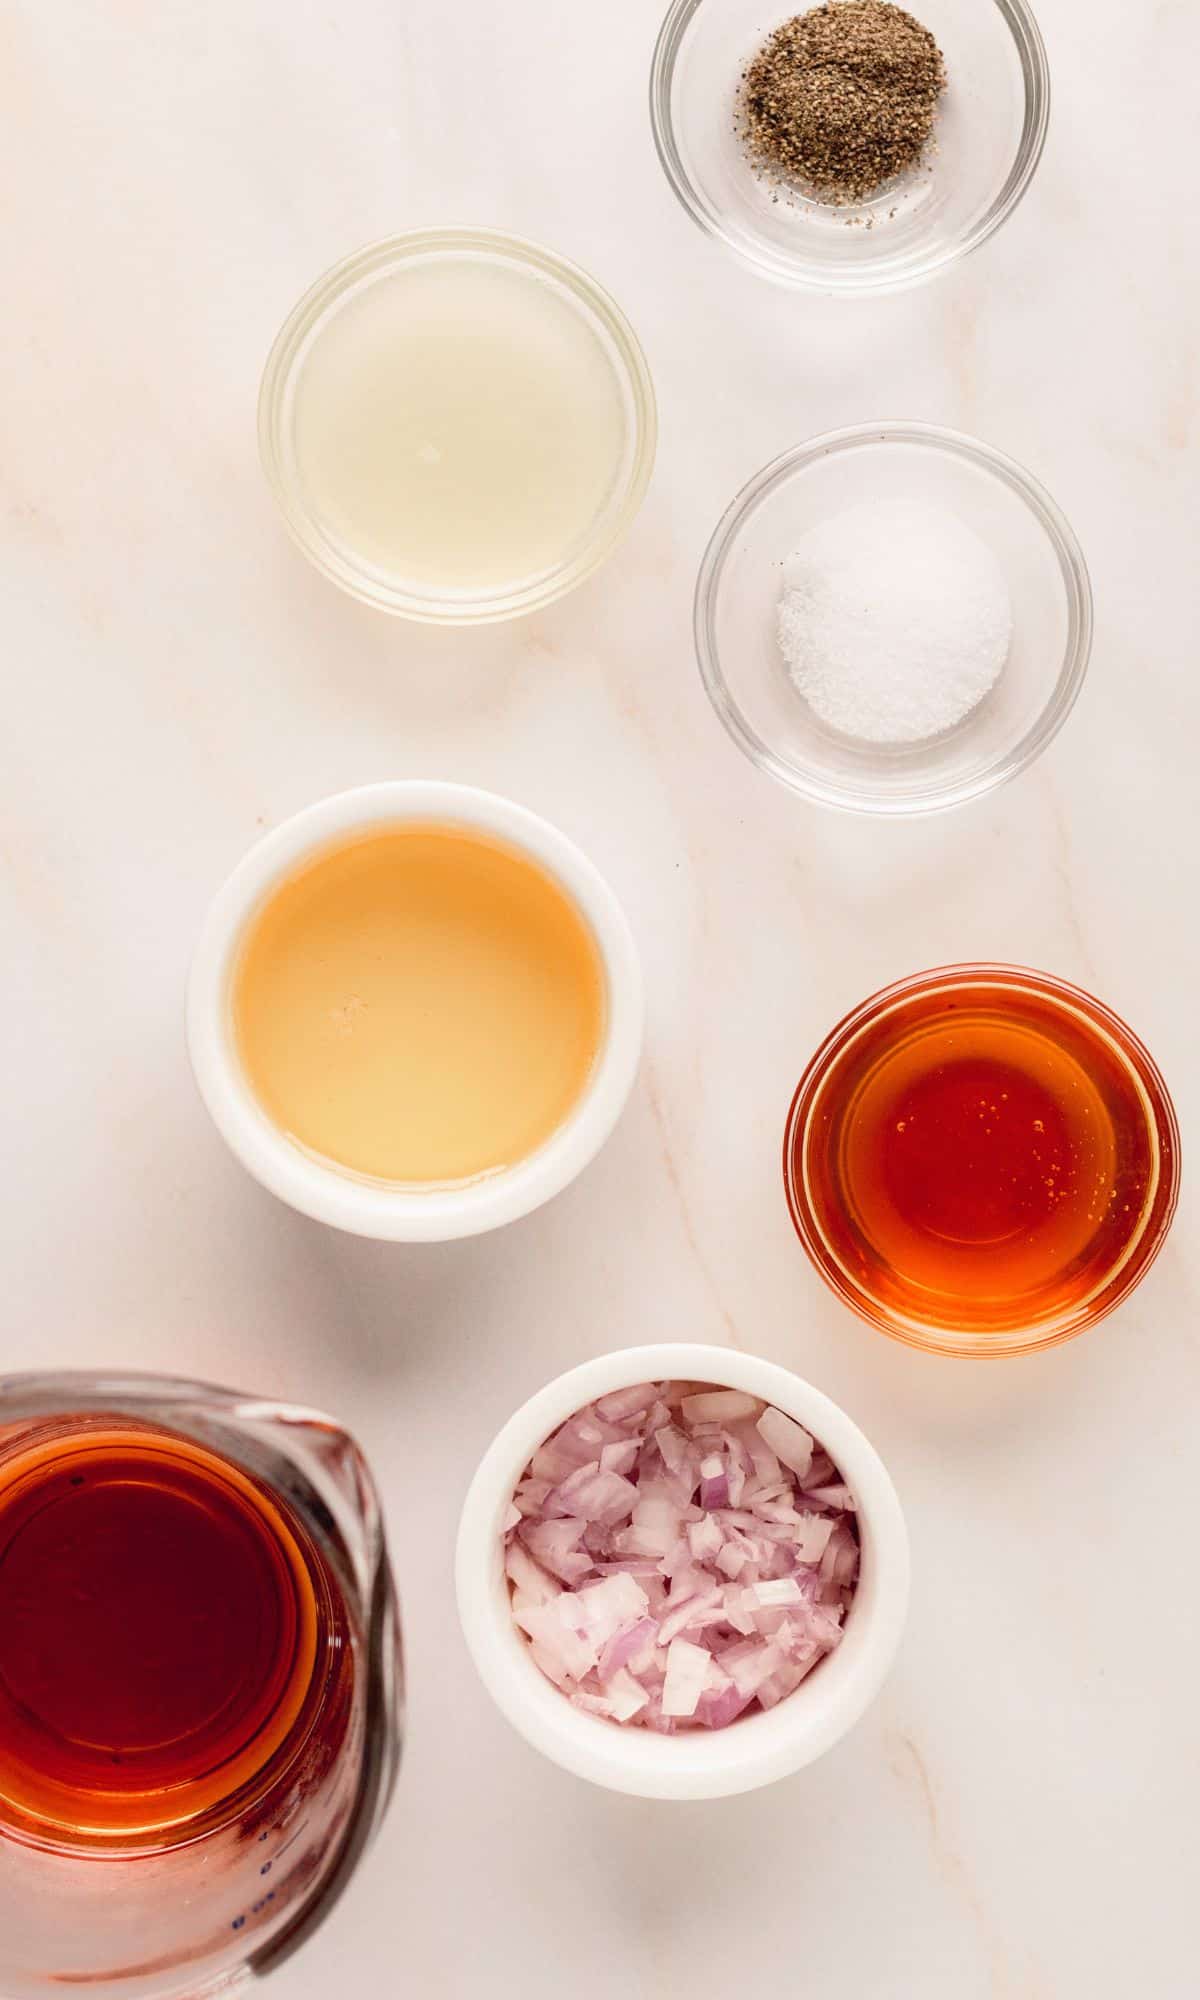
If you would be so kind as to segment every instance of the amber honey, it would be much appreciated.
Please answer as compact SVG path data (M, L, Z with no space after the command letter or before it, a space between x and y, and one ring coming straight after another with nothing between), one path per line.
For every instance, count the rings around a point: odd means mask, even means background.
M23 1445L0 1449L0 1825L60 1836L175 1837L230 1802L244 1803L316 1725L332 1684L351 1670L343 1599L301 1522L280 1499L221 1456L165 1429L93 1418L59 1421Z
M854 1306L891 1332L931 1331L933 1344L972 1352L1035 1343L1040 1336L1061 1337L1107 1308L1141 1273L1161 1238L1174 1199L1175 1137L1168 1099L1151 1061L1125 1027L1090 998L1040 976L1001 969L928 975L870 1001L832 1036L799 1088L788 1130L785 1169L796 1225L824 1275Z

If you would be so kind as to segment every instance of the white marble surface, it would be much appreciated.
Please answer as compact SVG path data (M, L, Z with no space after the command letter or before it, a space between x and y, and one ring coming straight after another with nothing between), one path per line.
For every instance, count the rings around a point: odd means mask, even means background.
M406 1614L411 1680L410 1749L388 1829L336 1919L277 1982L280 2000L347 1991L536 1999L819 1991L857 2000L1175 2000L1193 1994L1199 1617L1187 1525L1200 1502L1198 1286L1192 1206L1138 1298L1094 1335L1038 1361L977 1366L920 1359L863 1328L824 1294L790 1232L776 1160L787 1097L812 1046L843 1009L886 979L952 957L1018 958L1081 980L1127 1015L1161 1060L1188 1135L1198 1108L1195 584L1197 288L1191 199L1199 23L1188 1L1042 0L1056 102L1041 174L1002 235L936 287L877 303L820 303L771 290L700 238L659 177L644 93L658 5L435 0L11 0L0 28L5 307L0 325L0 488L6 712L0 747L4 1151L2 1368L107 1362L198 1373L329 1405L361 1432L385 1487ZM598 1164L548 1211L489 1240L421 1251L341 1239L275 1205L228 1158L195 1097L183 1052L182 993L190 946L208 896L257 832L317 796L360 781L427 772L503 789L556 819L590 851L625 899L645 956L650 1010L646 1064L630 1110ZM518 1399L574 1359L653 1334L735 1341L793 1365L847 1405L889 1460L911 1518L916 1578L910 1632L889 1690L853 1736L810 1773L757 1796L708 1807L642 1805L592 1791L542 1762L507 1730L473 1675L453 1620L450 1569L455 1510L478 1453ZM311 571L283 535L255 462L257 374L278 321L315 273L373 235L448 219L510 226L570 253L612 287L643 336L662 403L660 462L644 515L610 567L550 615L490 632L431 634L361 610ZM690 584L708 529L736 486L773 452L813 431L878 415L911 416L968 428L1029 463L1072 517L1092 565L1099 623L1090 679L1074 717L1039 769L978 808L920 825L872 825L804 808L751 770L710 715L690 653Z

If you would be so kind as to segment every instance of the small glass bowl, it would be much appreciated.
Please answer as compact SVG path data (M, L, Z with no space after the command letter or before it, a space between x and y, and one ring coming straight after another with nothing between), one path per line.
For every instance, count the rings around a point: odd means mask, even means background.
M1091 645L1092 601L1086 566L1074 533L1047 493L1014 461L978 441L927 425L886 422L832 432L793 449L764 468L731 502L710 540L698 574L694 608L695 644L704 685L727 732L758 767L803 796L824 805L877 814L919 814L958 805L991 791L1032 763L1063 725L1082 684ZM791 683L775 633L783 564L802 535L829 517L867 501L903 499L941 506L974 531L1000 564L1012 602L1013 634L1009 657L996 685L956 727L918 743L894 746L855 740L823 725Z
M674 0L663 23L653 59L650 92L653 131L661 163L675 194L695 221L761 274L784 285L828 293L867 293L903 289L935 275L988 238L1015 208L1036 170L1047 130L1050 86L1045 50L1035 20L1022 0L914 0L916 15L935 37L945 58L948 79L927 161L861 204L840 207L770 186L751 168L738 135L737 95L742 73L775 28L807 5L764 4L764 0Z
M783 1170L786 1197L793 1225L815 1269L839 1298L869 1324L903 1343L926 1352L970 1358L1026 1354L1061 1344L1097 1324L1132 1294L1161 1250L1177 1207L1181 1169L1179 1127L1165 1081L1148 1051L1127 1024L1095 997L1059 978L1017 966L980 963L944 967L901 980L866 999L836 1026L810 1060L792 1099L784 1135ZM941 1018L973 1003L994 1006L1006 989L1037 1002L1051 1020L1056 1014L1076 1043L1089 1040L1095 1048L1098 1075L1103 1064L1122 1075L1141 1105L1148 1154L1153 1164L1139 1219L1114 1267L1101 1275L1086 1294L1031 1323L964 1329L917 1317L878 1295L867 1283L868 1258L852 1271L830 1240L813 1187L812 1163L831 1123L844 1107L864 1041L879 1034L890 1017L925 1008L932 1002Z
M658 425L653 385L641 346L620 308L588 274L562 257L524 239L485 229L448 228L408 233L368 245L330 270L301 298L281 328L265 365L258 406L259 447L264 470L294 540L324 574L366 604L421 622L460 626L499 621L542 609L582 582L609 556L632 523L644 496L654 463ZM296 406L303 395L306 361L335 317L375 286L446 260L507 266L545 288L584 321L606 357L621 406L624 433L607 495L587 535L562 551L559 561L538 575L475 590L431 587L374 564L328 527L307 491L296 442Z

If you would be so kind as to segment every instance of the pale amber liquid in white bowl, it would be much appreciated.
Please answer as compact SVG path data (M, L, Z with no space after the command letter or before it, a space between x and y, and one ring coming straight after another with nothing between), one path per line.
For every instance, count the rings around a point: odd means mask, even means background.
M249 926L234 972L232 1000L237 1051L249 1086L271 1122L311 1155L365 1178L412 1187L464 1185L517 1164L550 1138L571 1113L590 1081L607 1023L606 981L595 937L571 898L543 868L512 848L460 827L414 824L367 833L318 854L273 892Z

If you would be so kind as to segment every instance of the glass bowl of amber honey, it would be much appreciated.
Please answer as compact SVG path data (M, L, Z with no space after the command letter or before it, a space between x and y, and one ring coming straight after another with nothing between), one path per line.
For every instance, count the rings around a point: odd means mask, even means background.
M1124 1022L1093 996L1052 976L1013 966L972 963L908 977L865 1000L833 1030L811 1060L792 1101L784 1139L784 1180L792 1221L816 1269L842 1300L879 1330L926 1351L972 1357L1025 1353L1055 1345L1086 1330L1122 1302L1142 1278L1164 1242L1177 1203L1180 1169L1179 1129L1165 1082L1147 1050Z

